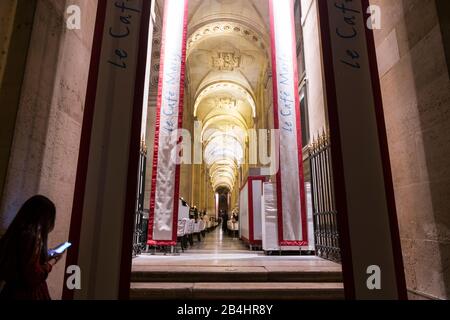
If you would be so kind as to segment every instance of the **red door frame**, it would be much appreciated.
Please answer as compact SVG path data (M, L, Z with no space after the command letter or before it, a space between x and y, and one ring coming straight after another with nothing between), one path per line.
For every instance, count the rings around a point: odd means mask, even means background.
M92 124L95 104L97 80L106 12L106 0L99 0L97 13L88 84L80 147L69 238L73 245L72 249L68 253L66 266L77 264L80 238L85 185L86 182ZM136 90L134 100L133 118L128 171L126 205L124 216L122 252L119 292L119 299L129 299L129 292L131 273L132 239L133 231L133 215L129 212L134 212L137 184L140 140L142 96L145 76L145 70L147 50L140 50L138 59L138 71L136 75ZM400 298L406 299L406 289L395 202L383 110L380 85L378 75L376 55L373 34L371 30L367 29L366 34L371 62L372 85L377 108L377 119L379 130L380 147L383 155L385 185L389 208L392 239ZM333 137L332 155L334 171L333 175L336 193L336 202L339 213L338 218L341 240L341 250L343 265L345 294L347 299L354 299L355 295L348 224L348 220L345 214L346 202L346 194L342 184L344 178L342 172L343 167L337 115L332 106L336 104L336 97L331 90L327 90L327 99L330 130ZM325 80L327 88L335 89L333 71L329 64L332 58L331 43L328 35L324 31L329 24L328 19L325 14L326 10L325 1L318 1L321 32ZM144 4L140 38L140 48L147 47L148 29L148 20L144 17L150 17L151 0L146 0ZM73 293L64 286L63 299L73 299ZM365 9L369 6L369 0L361 0Z

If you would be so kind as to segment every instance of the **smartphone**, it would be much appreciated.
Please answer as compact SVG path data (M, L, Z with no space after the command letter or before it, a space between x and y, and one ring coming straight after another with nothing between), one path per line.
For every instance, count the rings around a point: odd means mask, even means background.
M49 256L52 257L59 255L65 252L72 244L70 242L67 242L63 243L53 249L49 250Z

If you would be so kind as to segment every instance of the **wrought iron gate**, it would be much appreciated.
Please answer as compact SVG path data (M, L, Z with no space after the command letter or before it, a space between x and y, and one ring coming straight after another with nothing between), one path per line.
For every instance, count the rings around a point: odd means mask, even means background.
M331 160L330 140L329 136L325 133L320 136L310 145L309 152L311 175L314 230L316 253L320 257L337 262L341 261L339 241L339 235L337 221L337 213L335 205L333 185L333 178Z
M141 253L145 250L147 241L147 225L148 221L145 217L144 210L145 182L146 173L147 149L144 142L142 140L141 144L140 155L139 168L138 187L137 202L135 216L134 226L133 247L133 257Z

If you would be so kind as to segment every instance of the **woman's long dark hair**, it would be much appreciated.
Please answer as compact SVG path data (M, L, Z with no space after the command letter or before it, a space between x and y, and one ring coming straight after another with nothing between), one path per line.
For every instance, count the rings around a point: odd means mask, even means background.
M48 259L48 250L47 246L48 234L53 230L55 223L56 208L53 202L44 196L38 195L26 201L18 212L16 216L5 234L0 241L0 280L5 280L15 272L19 266L17 265L19 255L23 255L25 252L18 252L18 244L25 239L31 243L28 244L32 249L32 253L38 249L41 254L39 258L41 263L45 263ZM34 257L31 255L24 258L30 260ZM39 244L40 248L36 248Z

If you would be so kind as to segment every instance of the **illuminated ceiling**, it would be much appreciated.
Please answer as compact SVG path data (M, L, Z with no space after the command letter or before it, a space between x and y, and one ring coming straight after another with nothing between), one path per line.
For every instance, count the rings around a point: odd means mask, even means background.
M195 119L202 122L203 128L202 133L203 153L212 188L216 191L220 189L233 190L237 185L239 168L245 161L248 142L247 130L255 127L258 111L256 94L269 64L269 56L268 21L261 17L268 17L268 1L254 0L189 0L189 24L187 44L187 76L193 115Z

